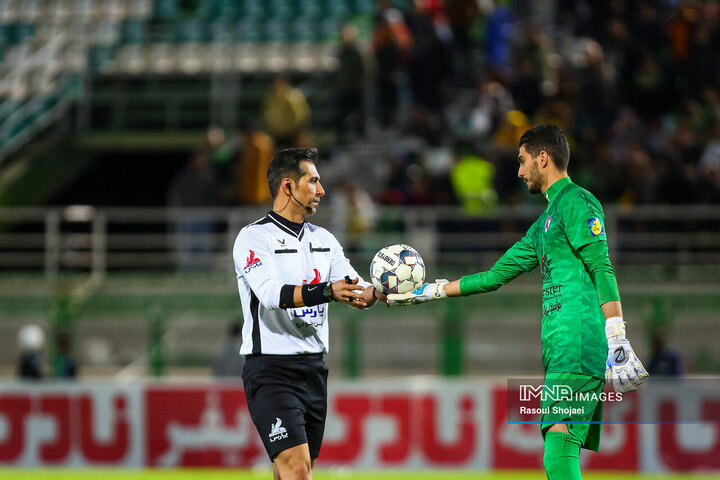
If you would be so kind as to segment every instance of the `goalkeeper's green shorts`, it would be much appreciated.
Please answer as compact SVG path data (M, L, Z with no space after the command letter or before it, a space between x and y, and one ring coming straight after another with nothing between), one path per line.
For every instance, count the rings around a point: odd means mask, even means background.
M601 424L603 407L601 399L605 380L586 375L567 373L548 373L545 378L545 385L551 386L556 385L568 385L573 391L573 399L556 401L548 398L541 402L541 406L545 412L541 418L541 428L543 440L548 429L554 424L564 422L599 422L597 423L567 423L569 433L579 440L583 448L599 452ZM581 394L579 399L577 394Z

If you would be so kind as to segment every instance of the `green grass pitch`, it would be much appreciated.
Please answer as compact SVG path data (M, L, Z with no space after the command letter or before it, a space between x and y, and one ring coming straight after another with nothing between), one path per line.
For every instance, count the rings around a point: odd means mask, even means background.
M87 469L0 469L0 480L89 480L93 479L114 480L189 480L193 479L212 480L248 480L271 479L272 475L270 469L252 470L180 469L173 470ZM372 479L405 480L428 480L432 479L455 480L542 480L546 478L543 471L478 472L451 470L438 470L418 472L414 471L356 471L341 469L326 470L318 469L313 474L314 480L368 480ZM601 473L595 472L582 475L584 480L618 479L645 480L676 480L701 478L711 480L720 480L720 474L708 475L673 474L669 475L657 474L651 475L628 473Z

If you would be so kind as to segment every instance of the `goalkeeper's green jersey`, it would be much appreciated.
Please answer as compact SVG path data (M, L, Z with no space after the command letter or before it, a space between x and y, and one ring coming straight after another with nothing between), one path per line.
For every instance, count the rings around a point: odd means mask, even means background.
M565 177L552 185L544 194L549 203L545 210L529 229L524 237L509 249L490 271L461 278L460 288L463 295L495 290L520 274L540 266L542 279L542 347L543 363L546 373L576 373L603 378L608 347L604 330L605 319L600 305L606 301L619 300L614 273L607 257L607 248L602 207L594 196Z

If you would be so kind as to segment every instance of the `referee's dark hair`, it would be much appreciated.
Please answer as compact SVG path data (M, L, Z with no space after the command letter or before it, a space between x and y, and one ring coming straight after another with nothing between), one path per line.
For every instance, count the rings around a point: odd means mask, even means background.
M268 168L267 175L267 179L269 188L272 198L277 196L283 178L289 177L297 182L306 172L300 167L300 162L307 161L316 162L318 157L318 153L316 148L291 148L279 151L274 156Z
M570 152L568 141L561 129L555 125L547 124L543 124L532 128L526 131L520 139L518 147L525 146L526 151L533 157L539 155L542 150L545 150L557 168L562 171L566 171L568 167Z

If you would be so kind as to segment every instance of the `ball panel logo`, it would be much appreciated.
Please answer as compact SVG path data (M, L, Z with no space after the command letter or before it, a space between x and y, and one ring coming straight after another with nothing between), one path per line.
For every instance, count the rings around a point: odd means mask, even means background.
M391 257L387 255L382 252L378 252L377 256L383 260L391 266L395 267L395 260Z

